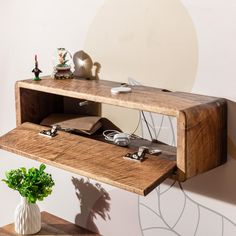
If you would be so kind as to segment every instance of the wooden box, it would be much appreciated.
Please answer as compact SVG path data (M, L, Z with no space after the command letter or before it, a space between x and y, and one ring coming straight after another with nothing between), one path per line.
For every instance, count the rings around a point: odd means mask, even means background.
M227 104L225 99L180 92L167 92L161 89L142 86L134 86L131 93L125 94L111 95L110 89L121 84L115 82L99 80L54 80L49 77L44 77L41 81L25 80L16 82L16 107L17 127L0 138L0 147L11 152L43 162L120 188L143 195L147 194L169 176L183 182L189 178L214 168L224 163L227 158ZM126 154L135 150L132 146L126 148L103 142L96 139L68 133L62 131L54 138L43 137L37 134L46 128L39 125L42 119L54 112L93 115L101 115L101 103L157 113L177 117L177 148L160 143L156 145L163 151L159 156L148 155L148 159L141 163L134 162L121 158ZM79 102L85 100L92 101L86 106L78 106ZM140 145L144 145L141 140Z

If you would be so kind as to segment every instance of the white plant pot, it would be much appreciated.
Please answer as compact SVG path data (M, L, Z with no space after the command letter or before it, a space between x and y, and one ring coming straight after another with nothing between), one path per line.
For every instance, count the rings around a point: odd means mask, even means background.
M36 203L34 204L28 202L26 198L22 197L21 196L21 201L19 205L16 207L15 212L15 229L16 233L25 235L26 234L34 234L40 231L41 227L41 217L40 210L37 204Z

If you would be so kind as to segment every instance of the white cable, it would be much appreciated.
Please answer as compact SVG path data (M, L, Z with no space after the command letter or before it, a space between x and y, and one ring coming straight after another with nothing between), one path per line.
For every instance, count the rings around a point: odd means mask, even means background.
M116 130L106 130L103 132L103 136L105 137L105 140L110 141L112 142L115 134L117 134L122 133Z

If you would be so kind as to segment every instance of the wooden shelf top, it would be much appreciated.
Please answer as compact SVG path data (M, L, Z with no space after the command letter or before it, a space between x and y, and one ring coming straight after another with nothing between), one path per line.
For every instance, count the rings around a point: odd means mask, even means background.
M94 233L90 231L80 227L65 220L53 215L46 212L42 212L41 214L42 218L42 228L40 232L33 235L46 235L50 236L57 235L61 235L86 236L98 236L101 234ZM9 236L20 235L15 232L14 227L14 223L10 224L0 228L0 235L3 236Z
M130 108L135 109L159 113L165 115L178 116L179 111L185 110L192 107L217 101L219 98L193 94L180 92L165 92L161 89L143 86L132 86L132 93L112 95L110 89L114 87L120 86L120 83L102 80L87 80L77 79L55 80L47 76L48 77L43 77L41 81L33 81L33 79L18 81L16 85L20 87L50 93L87 100Z
M173 173L176 166L176 161L172 159L176 154L176 149L173 153L173 147L168 150L163 151L159 156L148 155L148 159L141 163L136 162L123 159L124 155L132 151L128 148L119 147L115 145L76 135L71 134L64 132L60 132L53 138L44 137L38 134L41 131L48 128L38 125L30 123L24 123L0 138L0 148L48 164L58 167L62 169L106 183L141 195L146 195L157 186L166 178Z

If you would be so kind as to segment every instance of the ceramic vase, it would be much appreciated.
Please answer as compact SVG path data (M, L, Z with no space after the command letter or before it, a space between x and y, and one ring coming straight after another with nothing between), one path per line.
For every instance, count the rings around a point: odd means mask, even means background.
M16 207L15 212L15 229L16 233L25 235L28 234L34 234L40 231L41 227L41 217L40 210L37 204L35 203L29 203L26 198L22 197L21 196L21 201L19 205Z

